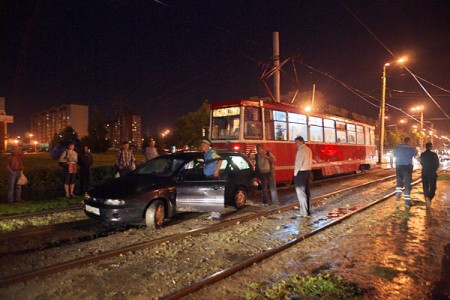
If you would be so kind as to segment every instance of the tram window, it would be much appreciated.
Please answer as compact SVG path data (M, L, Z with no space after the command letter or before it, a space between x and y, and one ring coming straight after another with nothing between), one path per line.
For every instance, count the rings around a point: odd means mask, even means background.
M319 142L323 142L323 127L315 126L310 126L310 141Z
M353 144L357 143L356 142L356 128L354 124L347 124L347 131L348 143Z
M287 140L287 116L286 112L278 111L274 110L266 109L264 113L265 127L265 138L268 140Z
M368 144L373 145L375 145L375 134L374 129L370 128L369 127L367 131L366 129L366 134L368 135L366 139Z
M245 107L244 116L244 138L249 139L261 139L262 137L262 127L261 114L261 110L260 108L250 107Z
M323 126L323 123L322 118L316 117L314 117L310 116L309 119L309 125Z
M364 127L359 125L356 126L357 137L356 135L357 139L357 144L363 144L365 143L364 136Z
M325 142L330 143L335 143L336 141L336 135L335 122L334 120L324 119L324 130Z
M345 129L345 123L343 122L336 122L336 126L337 132L336 130L337 139L336 143L347 143L347 137Z
M304 115L293 113L288 113L289 131L289 140L293 141L296 137L300 136L304 138L305 141L308 141L307 130L306 119L306 115Z
M239 137L240 112L240 107L231 107L229 108L225 108L217 109L213 111L212 127L211 136L212 139L238 139Z
M307 128L306 124L303 124L289 123L289 138L291 141L295 140L296 137L301 136L306 141L308 141Z

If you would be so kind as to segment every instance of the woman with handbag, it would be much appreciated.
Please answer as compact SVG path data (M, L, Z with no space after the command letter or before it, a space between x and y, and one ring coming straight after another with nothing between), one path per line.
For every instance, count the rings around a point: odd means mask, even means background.
M17 184L20 177L24 169L23 155L20 153L19 148L16 144L12 148L12 153L6 157L6 167L8 171L8 184L7 201L10 203L17 202L21 202L21 194L22 186Z
M74 143L69 143L67 146L67 150L62 153L59 160L60 165L63 167L65 179L64 183L64 187L66 194L66 198L74 197L75 180L77 172L77 165L78 157L77 153L74 149Z

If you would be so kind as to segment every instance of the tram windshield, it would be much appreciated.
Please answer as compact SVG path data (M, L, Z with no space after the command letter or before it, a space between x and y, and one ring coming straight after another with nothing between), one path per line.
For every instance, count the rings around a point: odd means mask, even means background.
M229 107L227 108L221 108L213 110L212 121L211 139L224 139L228 140L239 139L240 117L241 107Z

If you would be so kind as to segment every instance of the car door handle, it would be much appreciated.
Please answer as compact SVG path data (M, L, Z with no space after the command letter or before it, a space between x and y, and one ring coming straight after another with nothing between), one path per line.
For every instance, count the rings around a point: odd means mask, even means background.
M219 190L221 187L218 185L214 185L212 188L215 190Z

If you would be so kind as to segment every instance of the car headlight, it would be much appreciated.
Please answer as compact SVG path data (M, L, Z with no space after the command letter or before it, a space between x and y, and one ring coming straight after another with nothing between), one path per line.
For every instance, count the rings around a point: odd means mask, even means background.
M106 199L104 202L104 204L109 205L125 205L125 201L124 200L116 199Z

